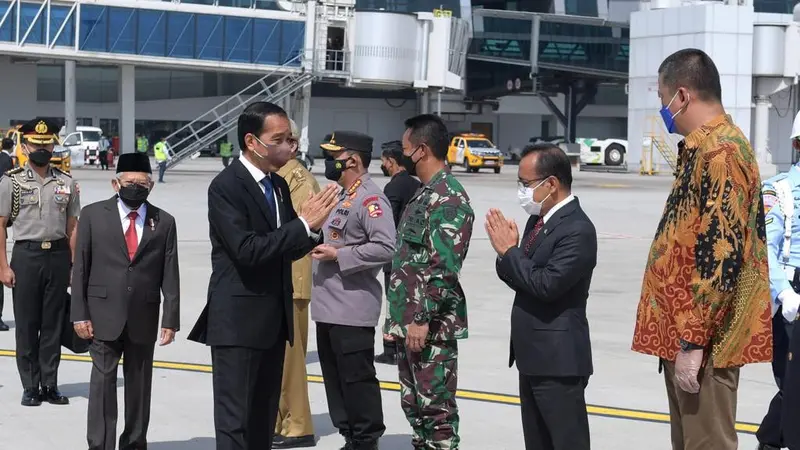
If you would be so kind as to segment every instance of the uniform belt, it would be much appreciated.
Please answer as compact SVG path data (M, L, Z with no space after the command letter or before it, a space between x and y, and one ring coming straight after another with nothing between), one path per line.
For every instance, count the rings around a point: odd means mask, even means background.
M63 238L62 239L54 240L36 241L30 240L16 241L14 246L21 246L21 247L33 250L60 250L68 248L68 243L67 239Z

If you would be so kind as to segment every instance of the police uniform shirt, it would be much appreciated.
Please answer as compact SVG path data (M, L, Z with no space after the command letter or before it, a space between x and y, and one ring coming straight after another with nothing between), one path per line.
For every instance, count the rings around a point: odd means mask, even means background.
M771 299L772 298L773 315L777 312L777 308L780 304L781 293L788 290L793 291L791 283L795 268L800 268L800 217L800 174L800 167L794 165L786 172L777 175L765 181L762 191L765 211L765 218ZM782 208L776 183L786 179L791 187L791 200L793 204L793 220L791 226L791 235L788 261L784 261L783 256L785 241L785 213ZM787 273L792 275L787 277Z
M76 181L70 176L53 167L49 167L47 176L43 179L27 164L22 168L11 172L0 180L0 216L9 218L12 212L13 192L12 176L20 185L19 212L13 223L14 241L53 241L66 238L66 223L68 217L78 217L81 209Z
M374 328L378 323L382 307L382 289L377 277L383 265L392 259L395 247L396 232L389 202L378 186L366 174L341 194L337 205L322 227L324 242L339 249L336 261L314 261L311 313L312 320L323 323Z

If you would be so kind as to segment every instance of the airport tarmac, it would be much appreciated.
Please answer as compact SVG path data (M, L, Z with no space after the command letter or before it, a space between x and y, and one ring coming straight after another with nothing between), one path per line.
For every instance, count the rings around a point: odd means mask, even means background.
M634 174L605 174L574 171L573 191L598 230L598 264L594 274L588 310L593 349L594 371L587 389L593 450L618 450L645 448L649 450L671 450L663 375L658 373L658 359L631 352L630 346L645 259L671 183L670 175L645 177ZM471 197L476 217L469 253L460 276L468 301L470 337L460 343L459 376L462 450L517 450L524 449L518 403L518 376L515 368L508 368L509 315L514 294L496 276L493 263L495 256L484 230L484 217L489 207L497 207L523 227L527 218L516 201L516 166L506 166L499 175L489 172L468 175L462 168L453 169ZM177 217L182 296L181 329L174 345L157 348L148 449L155 450L214 450L214 440L209 349L184 339L204 306L210 268L206 194L209 181L223 166L217 158L188 161L167 172L164 184L157 184L149 200ZM58 380L63 394L72 397L70 406L21 407L19 403L22 391L13 357L14 335L13 331L0 333L0 448L22 448L26 450L85 449L86 411L90 365L87 355L64 355ZM741 373L738 410L740 449L756 447L754 432L776 390L768 363L745 367ZM410 449L410 429L400 410L396 367L377 365L382 385L387 431L380 444L383 450ZM309 386L318 450L337 450L343 445L328 416L312 324L308 360ZM84 167L73 172L80 184L83 205L111 197L113 172ZM14 325L10 290L5 289L6 305L3 317L10 326ZM388 180L379 173L377 160L372 163L371 173L381 186ZM313 169L321 184L326 184L320 160ZM122 373L119 377L120 432L122 428ZM380 335L376 333L376 350L380 351Z

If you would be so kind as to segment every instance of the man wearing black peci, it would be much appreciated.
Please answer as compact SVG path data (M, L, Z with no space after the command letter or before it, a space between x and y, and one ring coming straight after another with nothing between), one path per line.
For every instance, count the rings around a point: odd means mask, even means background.
M287 182L276 173L292 156L292 133L286 112L275 104L255 101L244 110L238 120L238 141L243 154L213 179L208 190L208 201L212 272L209 282L207 303L188 339L211 346L213 373L214 418L217 450L258 450L271 448L277 416L286 342L293 343L292 262L305 255L320 242L319 229L337 202L338 186L331 185L309 198L295 214Z

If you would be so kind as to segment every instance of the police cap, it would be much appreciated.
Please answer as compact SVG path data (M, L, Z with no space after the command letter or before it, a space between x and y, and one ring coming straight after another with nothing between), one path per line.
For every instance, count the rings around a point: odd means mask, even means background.
M48 119L42 118L36 118L22 125L19 129L20 134L22 135L23 139L32 144L44 145L56 143L56 138L59 128L57 125Z
M373 138L364 134L352 131L334 131L327 140L320 145L322 149L332 153L340 152L345 150L371 154L372 152Z

